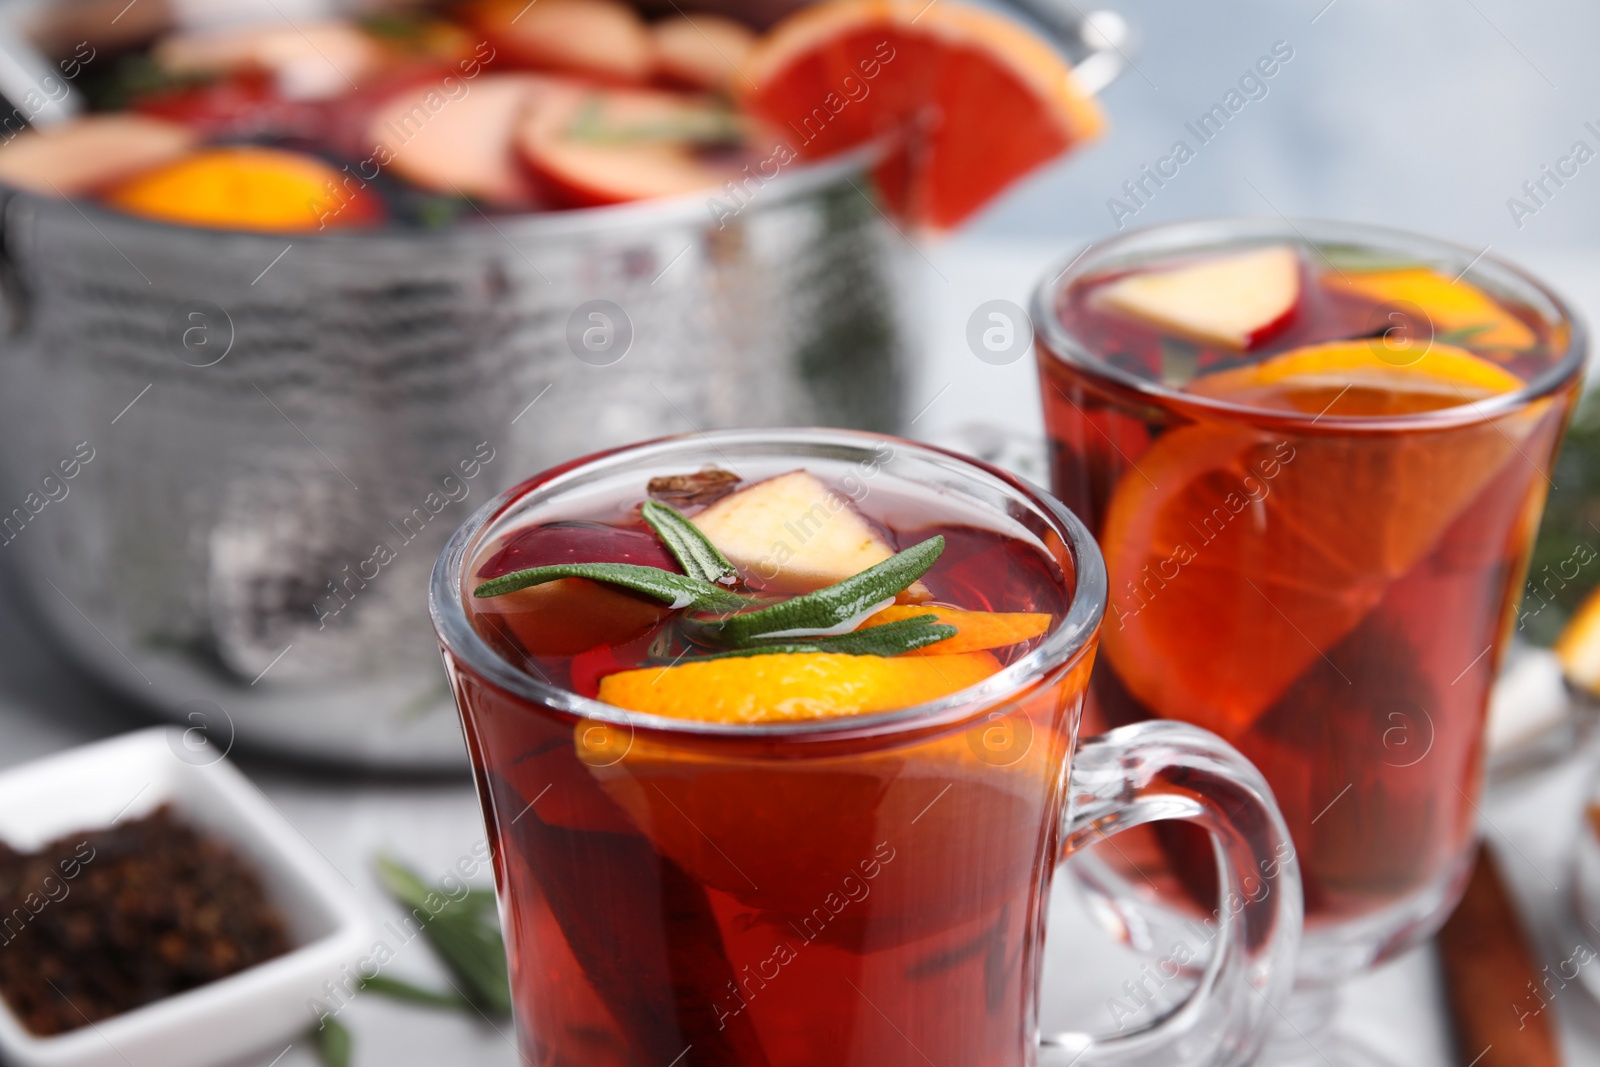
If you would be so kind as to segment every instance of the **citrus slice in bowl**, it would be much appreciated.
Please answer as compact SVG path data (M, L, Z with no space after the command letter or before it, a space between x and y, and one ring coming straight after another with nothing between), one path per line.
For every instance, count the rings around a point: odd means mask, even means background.
M222 146L201 149L122 181L106 191L105 202L120 210L158 220L195 226L270 232L312 232L324 229L366 226L382 220L383 208L377 196L362 188L351 193L343 183L344 173L315 156L274 148L251 146Z
M1162 433L1113 490L1102 539L1111 585L1111 604L1101 641L1123 685L1157 715L1194 722L1236 738L1380 603L1389 585L1417 565L1517 451L1546 409L1537 404L1510 416L1438 427L1323 433L1313 426L1290 435L1234 422L1200 421ZM1391 362L1363 341L1297 349L1253 365L1209 375L1190 384L1193 393L1268 410L1318 413L1384 415L1430 411L1517 389L1521 380L1471 353L1438 345L1404 367Z
M898 138L902 147L880 169L882 192L903 214L940 230L958 225L1032 170L1097 137L1105 123L1097 103L1076 84L1069 64L1031 32L998 14L946 0L835 0L805 8L772 29L746 60L739 86L744 106L790 136L793 148L807 159L828 156L880 138Z

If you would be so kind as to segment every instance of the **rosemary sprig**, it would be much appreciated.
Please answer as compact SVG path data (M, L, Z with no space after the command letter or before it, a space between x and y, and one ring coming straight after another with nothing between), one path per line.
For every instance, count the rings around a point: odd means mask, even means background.
M788 641L762 641L747 646L681 661L693 662L697 659L715 659L733 657L812 652L891 657L933 644L957 635L958 628L937 622L937 615L929 614L887 623L838 635Z
M324 1019L319 1027L312 1031L311 1036L316 1046L324 1067L350 1067L352 1057L353 1043L350 1031L330 1015Z
M712 644L730 648L744 648L763 638L828 636L842 632L871 609L887 602L921 578L935 563L945 547L944 537L934 536L832 586L760 609L719 618L690 620L695 634Z
M642 504L641 515L679 563L686 575L711 583L721 583L738 577L737 569L691 520L671 506L652 500Z
M1486 323L1465 326L1438 334L1435 338L1438 342L1460 346L1468 344L1478 335L1494 328L1494 324Z
M580 577L615 585L653 597L675 608L691 607L706 612L732 612L749 605L751 600L699 578L654 567L619 563L576 563L545 566L516 571L479 584L472 595L477 598L494 597L565 578Z
M421 927L429 942L458 983L466 1001L486 1014L504 1017L511 1013L511 998L505 962L505 950L490 890L473 890L453 901L440 890L426 884L416 873L392 858L380 855L377 864L380 881L401 905L432 917Z
M1336 271L1350 271L1354 273L1372 273L1426 268L1428 264L1420 260L1393 253L1371 249L1363 246L1342 244L1312 244L1312 250L1324 261Z
M398 979L379 974L362 980L361 989L409 1003L449 1010L471 1010L471 1002L455 992L442 992L429 989Z
M668 117L652 121L630 123L618 122L607 115L603 97L597 93L585 99L569 124L566 133L571 138L599 144L680 143L707 146L735 146L743 142L745 132L734 112L720 108L682 107Z

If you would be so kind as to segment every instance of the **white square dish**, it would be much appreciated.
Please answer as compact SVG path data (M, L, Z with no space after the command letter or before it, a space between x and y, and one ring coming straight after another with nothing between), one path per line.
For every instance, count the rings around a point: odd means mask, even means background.
M186 747L182 729L159 726L74 749L0 772L0 839L18 850L32 850L73 831L105 829L117 820L142 816L168 802L186 823L227 843L260 875L266 894L285 920L292 948L285 954L225 978L62 1034L42 1038L29 1032L0 999L0 1061L15 1067L199 1067L228 1061L306 1031L316 1020L307 1001L324 998L324 982L340 984L371 943L370 925L358 894L237 769L224 759Z

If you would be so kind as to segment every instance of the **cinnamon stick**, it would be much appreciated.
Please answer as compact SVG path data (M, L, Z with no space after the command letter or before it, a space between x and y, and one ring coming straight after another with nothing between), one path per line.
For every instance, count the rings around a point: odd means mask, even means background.
M1587 958L1571 960L1564 976L1561 968L1539 967L1492 854L1482 843L1463 899L1437 938L1459 1063L1479 1067L1561 1067L1552 1004L1557 994L1576 977L1576 968L1594 957L1586 945Z

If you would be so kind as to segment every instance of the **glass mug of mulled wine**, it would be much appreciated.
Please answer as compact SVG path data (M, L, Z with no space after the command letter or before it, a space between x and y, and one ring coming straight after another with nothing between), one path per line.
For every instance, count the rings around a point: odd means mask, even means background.
M1109 573L1109 604L1084 722L1092 731L1151 721L1189 721L1223 736L1262 769L1289 821L1300 863L1307 912L1298 987L1274 1063L1374 1063L1378 1057L1329 1031L1334 991L1348 979L1431 936L1457 902L1474 854L1488 696L1511 627L1558 442L1579 386L1587 340L1562 301L1533 278L1489 255L1411 234L1351 224L1224 218L1152 228L1097 244L1039 288L1034 307L1054 491L1097 534ZM1191 941L1186 922L1215 899L1209 841L1166 823L1074 859L1073 869L1153 956Z
M533 1062L746 1067L918 1067L934 1060L964 1067L1022 1067L1036 1063L1239 1063L1252 1057L1288 984L1302 917L1297 865L1281 818L1259 773L1210 733L1186 724L1153 721L1080 742L1077 727L1106 598L1104 563L1086 528L1052 497L998 470L938 449L859 432L788 430L703 433L596 455L536 476L487 505L456 533L435 569L430 603L475 770L493 851L522 1050ZM1154 820L1178 820L1210 833L1225 904L1217 910L1211 979L1185 1010L1105 1038L1039 1034L1039 988L1051 875L1065 854Z

